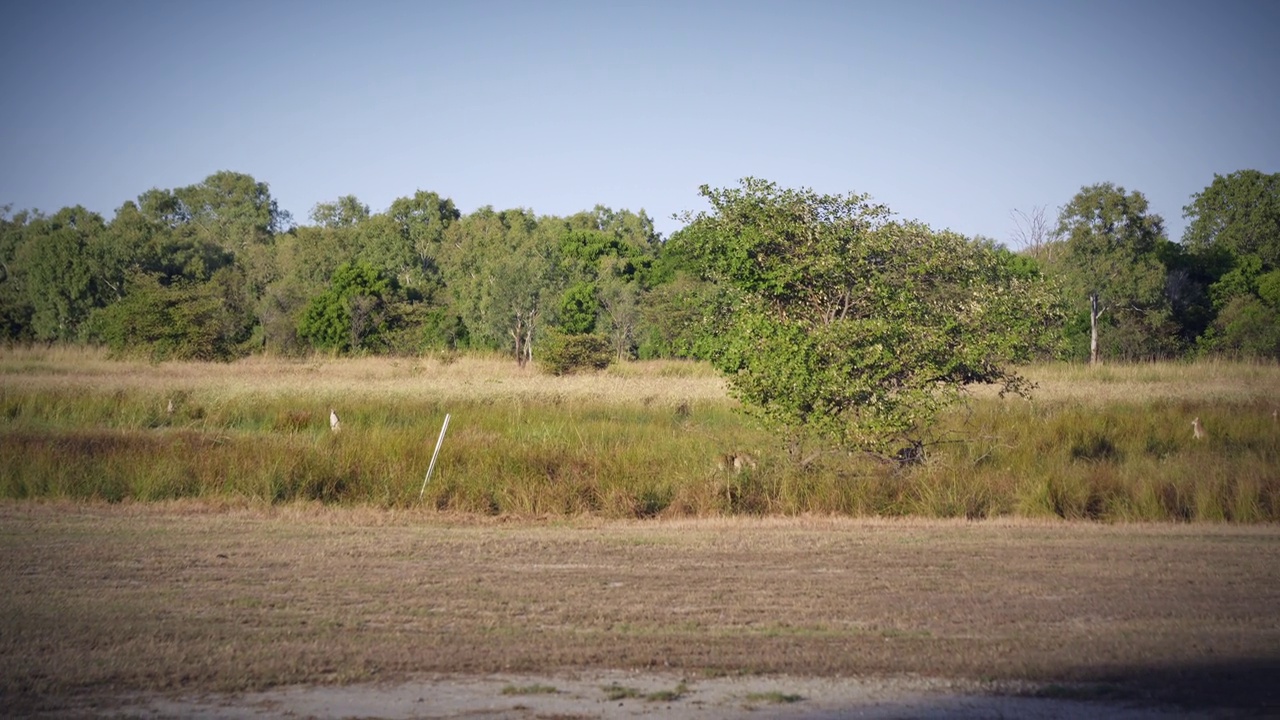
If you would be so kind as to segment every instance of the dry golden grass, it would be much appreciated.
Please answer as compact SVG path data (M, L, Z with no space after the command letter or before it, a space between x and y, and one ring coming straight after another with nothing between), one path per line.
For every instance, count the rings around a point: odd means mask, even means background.
M624 403L643 402L675 403L727 400L726 385L707 364L682 361L648 361L619 364L603 372L557 377L541 374L534 365L521 370L509 358L497 356L447 356L290 359L256 356L225 364L182 362L148 363L144 361L111 359L102 350L77 347L0 348L0 387L17 384L33 388L92 387L99 390L197 391L239 396L255 394L380 397L409 397L468 400L486 399L577 400ZM1032 396L1037 402L1082 401L1098 403L1165 401L1197 403L1220 402L1251 402L1272 397L1280 407L1280 364L1205 360L1194 362L1089 365L1060 363L1024 367L1025 374L1038 385ZM975 388L976 397L994 396L994 388Z
M1027 376L1038 384L1032 398L1039 402L1078 401L1098 404L1164 402L1193 403L1249 403L1270 398L1280 407L1280 364L1202 360L1195 362L1171 362L1128 364L1108 364L1097 367L1081 364L1062 363L1032 366L1024 369ZM994 394L988 387L983 394Z
M489 399L621 403L654 402L670 405L686 402L720 401L726 398L724 384L706 364L672 361L629 363L598 373L555 377L540 373L533 365L522 369L508 358L478 356L401 358L396 357L330 358L319 356L301 360L256 356L225 364L186 362L149 363L135 360L112 360L104 352L85 348L7 348L0 351L0 388L16 384L31 389L61 389L91 386L95 391L198 392L205 396L232 398L251 396L402 398L473 401Z

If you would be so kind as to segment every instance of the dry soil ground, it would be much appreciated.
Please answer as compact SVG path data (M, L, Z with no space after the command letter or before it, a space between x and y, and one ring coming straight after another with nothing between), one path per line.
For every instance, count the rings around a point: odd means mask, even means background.
M230 507L201 503L108 506L37 502L0 502L0 707L5 715L500 717L985 717L1156 716L1159 712L1280 715L1280 527L850 520L823 518L638 522L477 520L367 509Z

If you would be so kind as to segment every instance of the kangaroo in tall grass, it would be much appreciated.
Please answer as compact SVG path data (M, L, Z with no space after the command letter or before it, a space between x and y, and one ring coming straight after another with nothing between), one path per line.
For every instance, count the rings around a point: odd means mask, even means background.
M746 469L756 469L757 465L757 461L755 457L746 453L727 453L717 457L717 469L723 472L728 472L739 473Z
M1206 439L1207 435L1198 417L1197 417L1192 420L1193 434L1194 438L1198 440Z

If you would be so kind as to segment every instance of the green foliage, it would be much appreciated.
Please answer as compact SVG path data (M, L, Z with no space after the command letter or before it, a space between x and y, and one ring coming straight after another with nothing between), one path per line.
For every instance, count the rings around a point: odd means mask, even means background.
M1225 176L1215 175L1213 182L1202 191L1192 196L1192 202L1184 207L1184 216L1190 220L1184 233L1183 243L1196 252L1213 247L1223 247L1240 256L1256 255L1267 269L1280 269L1280 173L1265 174L1255 170L1241 170Z
M228 171L218 171L198 184L176 189L170 193L154 189L143 204L144 211L151 210L154 217L232 252L241 250L253 244L267 244L291 221L287 214L280 211L266 183L257 181L251 175Z
M420 293L427 301L437 301L435 297L443 286L440 267L441 248L447 228L460 218L460 213L449 198L441 198L437 193L419 190L411 197L397 198L385 214L413 258L411 270L407 267L399 281L408 290Z
M36 340L67 341L79 339L82 324L93 309L104 304L96 257L105 226L101 216L77 206L64 209L52 217L36 219L28 226L15 263L22 268L23 284L31 310L31 331Z
M1089 314L1091 338L1090 361L1097 362L1102 358L1104 328L1121 336L1110 339L1112 351L1126 358L1167 356L1177 350L1178 333L1166 293L1166 271L1159 254L1164 241L1163 219L1148 212L1148 201L1139 191L1129 192L1110 183L1102 183L1084 188L1061 210L1057 234L1065 239L1066 252L1060 267L1077 311Z
M10 215L11 205L0 206L0 341L8 342L27 341L34 339L30 321L34 312L26 288L26 272L19 259L19 253L24 245L30 214L25 212Z
M370 215L369 206L363 203L354 195L348 195L338 198L335 202L317 203L312 209L310 217L315 224L323 228L340 228L353 227L369 219Z
M392 283L366 262L342 265L335 272L327 290L312 300L299 321L298 334L318 348L341 352L357 352L375 347L389 325L385 310L393 289Z
M151 275L135 274L128 279L128 291L122 299L96 313L91 324L95 337L106 343L113 353L123 356L144 355L156 361L171 360L229 361L241 355L240 343L246 339L249 331L248 319L243 311L243 298L234 297L239 285L228 269L213 280L205 283L186 281L167 286Z
M845 226L855 236L889 224L888 210L856 195L832 201L831 217L780 214L766 202L753 208L741 202L731 251L709 254L692 224L664 243L646 214L600 206L564 217L539 217L530 210L482 208L464 218L451 200L421 189L376 214L352 194L316 206L304 228L278 208L268 185L246 174L222 170L189 187L149 190L119 206L111 223L77 205L51 216L4 207L0 217L0 342L84 342L91 336L93 313L122 299L135 275L153 276L164 287L196 287L225 270L243 286L224 296L238 298L233 316L252 308L252 338L237 344L290 355L312 347L398 353L459 346L508 350L524 364L541 326L608 337L614 358L713 357L732 324L736 292L759 299L763 312L796 318L795 308L831 308L849 274L834 264L797 258L841 258L840 232L804 232L803 227ZM1280 177L1246 169L1215 179L1183 209L1189 222L1182 244L1169 242L1143 196L1106 183L1083 188L1062 211L1055 236L1039 215L1025 215L1028 251L1014 254L981 237L973 241L999 257L1003 276L1034 285L1050 278L1072 303L1063 346L1076 358L1091 354L1120 359L1161 358L1192 351L1258 355L1271 346L1264 314L1248 297L1274 310L1280 305ZM394 285L392 296L346 301L345 309L323 299L339 266L364 263ZM340 343L341 324L303 338L297 330L314 301L353 322ZM1241 334L1256 330L1264 334L1254 342Z
M1276 310L1280 310L1280 268L1260 276L1256 279L1257 293L1260 299L1271 308Z
M1251 295L1239 295L1232 298L1218 314L1210 330L1200 339L1201 350L1211 353L1250 358L1280 358L1280 310Z
M450 225L445 232L445 242L442 246L442 271L450 292L451 306L464 322L474 343L480 346L508 349L522 367L530 358L534 336L546 304L552 304L558 295L555 268L555 230L550 223L541 223L528 211L515 209L498 212L489 207L484 207Z
M574 335L592 333L595 329L596 322L600 307L596 297L596 286L589 282L580 282L570 287L562 294L559 309L560 328L567 334Z
M1206 288L1211 307L1204 315L1197 344L1201 351L1258 357L1277 357L1273 313L1280 305L1280 234L1280 174L1267 175L1254 170L1243 170L1224 176L1215 175L1214 180L1183 209L1189 221L1183 240L1189 255L1203 267L1200 280Z
M601 324L601 330L609 337L615 357L619 361L631 358L636 350L637 335L641 322L641 290L639 282L629 281L624 277L616 275L607 275L598 284L597 296L599 300Z
M638 328L638 353L641 359L660 358L709 359L720 328L715 321L719 316L719 309L729 307L731 302L727 296L727 290L713 283L682 274L670 282L657 286L645 294L640 310L641 319ZM678 233L670 242L675 244L684 236Z
M299 320L309 303L304 287L294 279L269 285L264 291L259 301L257 312L260 342L256 345L269 353L288 355L300 355L306 348L306 343L299 333Z
M1232 260L1226 252L1212 251L1193 254L1180 244L1171 242L1164 242L1157 252L1166 269L1166 292L1174 321L1178 328L1180 346L1186 348L1193 347L1212 321L1214 314L1213 304L1209 294L1209 287L1227 270Z
M469 334L466 326L460 317L446 307L423 308L420 326L422 334L422 348L429 349L456 351L469 346Z
M719 308L705 320L713 329L702 336L712 343L711 359L749 412L771 424L799 433L812 433L846 447L882 452L925 431L941 410L957 400L963 386L974 383L999 383L1006 391L1023 392L1026 381L1008 367L1046 349L1059 317L1052 288L1041 279L1016 276L1009 262L989 247L915 223L887 222L888 211L859 195L821 196L810 190L788 190L750 177L734 190L701 189L714 211L695 215L679 239L706 277L726 290Z
M542 334L539 344L538 362L545 371L553 375L571 374L583 370L602 370L610 365L613 355L609 340L598 335L582 334L566 334L550 330Z

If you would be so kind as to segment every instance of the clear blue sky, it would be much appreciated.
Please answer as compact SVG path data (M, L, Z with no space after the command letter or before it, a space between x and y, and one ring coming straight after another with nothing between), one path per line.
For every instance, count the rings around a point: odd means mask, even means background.
M1280 173L1280 2L1017 1L879 2L543 2L187 2L21 0L5 4L0 43L0 203L50 212L77 203L107 215L145 190L190 185L221 169L245 172L268 184L280 205L304 223L313 205L352 193L377 211L420 188L451 197L465 213L484 205L531 208L539 214L569 214L598 204L649 212L666 235L679 227L672 213L701 207L698 185L725 186L748 174L824 192L865 191L900 214L942 228L1010 240L1013 210L1047 205L1052 216L1083 185L1109 181L1144 193L1178 240L1184 227L1181 208L1217 174L1248 168Z

